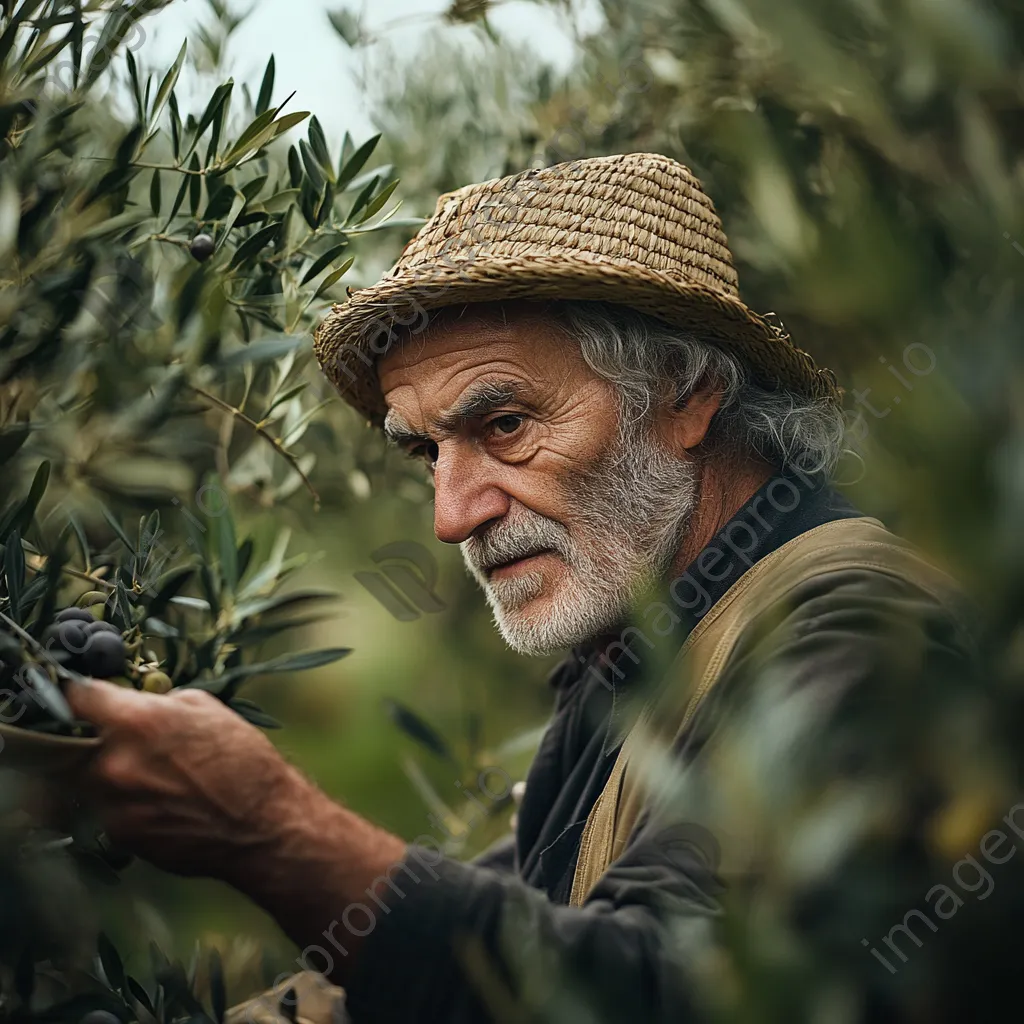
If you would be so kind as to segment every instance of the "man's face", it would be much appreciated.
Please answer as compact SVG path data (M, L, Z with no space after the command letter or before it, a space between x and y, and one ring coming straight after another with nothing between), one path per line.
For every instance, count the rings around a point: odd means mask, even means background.
M669 565L694 502L694 475L690 461L663 450L641 424L622 424L616 391L588 367L575 344L533 307L507 305L505 311L481 305L459 316L457 310L435 318L428 329L382 359L377 370L389 411L385 430L403 449L429 463L435 486L435 533L440 541L460 544L467 567L483 587L506 642L523 653L544 653L589 639L622 622L640 591Z

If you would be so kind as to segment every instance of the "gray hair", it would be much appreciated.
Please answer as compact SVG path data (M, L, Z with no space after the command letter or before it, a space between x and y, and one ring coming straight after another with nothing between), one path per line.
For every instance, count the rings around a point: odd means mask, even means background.
M742 359L656 319L623 306L591 301L560 301L551 308L559 325L580 345L583 358L594 372L614 385L619 392L622 416L628 420L645 420L666 398L679 407L701 384L710 384L721 393L721 405L714 419L704 448L757 455L779 468L792 464L804 472L831 474L842 453L845 423L839 402L811 398L783 388L772 390L757 383Z

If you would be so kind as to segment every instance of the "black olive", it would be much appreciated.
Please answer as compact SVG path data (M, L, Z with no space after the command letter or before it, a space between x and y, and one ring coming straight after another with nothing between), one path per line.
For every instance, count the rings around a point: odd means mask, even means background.
M85 626L85 632L90 635L102 632L106 632L121 635L121 631L113 624L105 621L95 621Z
M88 645L80 660L85 673L98 678L107 678L119 675L124 672L126 653L121 637L107 632L95 632L90 636Z
M122 1024L121 1019L109 1011L101 1010L94 1010L87 1013L79 1020L78 1024Z
M89 642L89 626L94 624L85 624L75 620L71 620L60 624L58 642L60 647L74 656L80 655L86 648Z
M214 253L215 245L213 238L207 234L199 234L194 237L190 246L190 253L198 262L205 262Z
M55 621L58 623L74 620L79 620L83 622L93 622L95 617L85 608L70 607L62 610L56 614Z
M44 632L42 636L42 643L45 650L57 660L63 663L69 657L74 658L80 655L87 647L89 638L87 630L89 624L77 619L70 619L63 622L51 624Z

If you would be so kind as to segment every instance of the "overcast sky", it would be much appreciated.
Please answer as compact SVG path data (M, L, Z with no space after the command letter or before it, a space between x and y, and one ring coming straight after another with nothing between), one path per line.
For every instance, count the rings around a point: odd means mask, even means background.
M356 59L330 26L325 12L345 6L358 11L359 0L252 0L238 4L239 9L252 8L249 17L232 38L229 48L229 70L237 82L248 81L254 93L271 52L276 55L276 100L280 101L292 90L298 91L290 110L310 109L318 115L332 141L337 141L347 128L358 139L372 133L364 99L356 93L352 77ZM540 54L561 65L569 61L573 44L554 10L531 3L513 0L496 7L491 19L498 31L517 41L529 41ZM386 35L392 45L410 53L430 28L439 24L433 16L447 8L448 0L367 0L363 3L365 24L376 32L387 26ZM210 15L205 0L179 0L164 11L143 21L146 36L140 54L150 67L168 65L197 21Z

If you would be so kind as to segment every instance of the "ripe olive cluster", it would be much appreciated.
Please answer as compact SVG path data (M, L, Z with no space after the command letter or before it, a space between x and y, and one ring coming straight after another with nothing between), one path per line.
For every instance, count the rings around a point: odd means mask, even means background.
M166 693L174 686L168 675L160 670L152 653L147 663L133 664L133 654L140 642L128 643L116 625L98 618L90 609L82 607L69 607L58 612L52 624L45 629L41 637L41 642L49 657L61 665L81 675L134 686L155 693ZM3 721L29 728L55 729L59 724L50 720L50 713L28 688L15 695L13 704L5 706ZM10 666L5 664L6 676L11 676Z
M127 653L120 630L111 623L98 620L89 610L81 608L67 608L57 614L54 622L43 634L42 641L45 648L59 661L81 674L103 679L109 679L124 673Z

